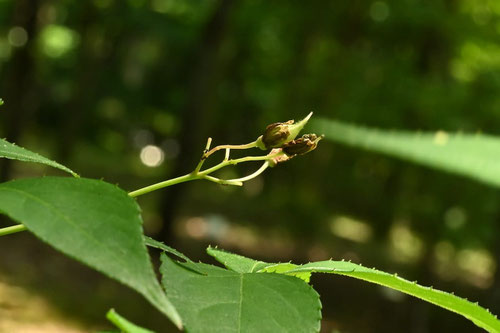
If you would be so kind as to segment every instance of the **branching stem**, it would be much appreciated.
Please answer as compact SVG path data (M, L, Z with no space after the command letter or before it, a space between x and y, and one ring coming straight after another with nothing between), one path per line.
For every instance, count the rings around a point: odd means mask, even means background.
M226 159L214 166L205 170L201 171L200 170L204 160L202 157L202 159L194 171L188 174L151 185L129 193L129 196L136 197L163 188L185 182L194 180L203 179L224 185L242 186L242 182L249 180L256 177L262 173L269 165L268 161L282 154L282 152L277 152L279 153L261 156L251 156L235 159ZM248 176L239 179L225 180L208 175L224 167L246 162L251 162L253 161L265 161L264 165L256 172ZM210 146L208 142L206 146Z
M204 154L203 157L205 159L215 152L222 149L248 149L252 148L257 147L257 140L250 143L241 145L220 145L213 148L209 151Z
M257 141L243 145L220 145L209 150L211 145L212 139L208 138L206 146L201 159L194 171L188 174L150 185L145 187L128 193L129 197L136 197L167 187L189 181L202 179L224 185L242 186L244 181L247 181L256 177L266 170L270 165L272 159L284 154L283 152L259 156L251 156L235 159L230 159L230 149L247 149L255 147ZM255 172L247 176L235 179L226 180L214 177L209 174L228 166L246 162L253 162L255 161L264 161L263 165ZM214 152L222 149L226 149L224 160L218 164L212 167L202 171L201 169L206 159ZM0 236L2 236L27 230L23 224L16 225L4 228L0 228Z
M270 166L270 162L269 161L265 161L261 167L258 170L251 174L245 177L243 177L241 178L228 180L228 181L237 182L235 181L244 182L250 180L256 177L262 173Z

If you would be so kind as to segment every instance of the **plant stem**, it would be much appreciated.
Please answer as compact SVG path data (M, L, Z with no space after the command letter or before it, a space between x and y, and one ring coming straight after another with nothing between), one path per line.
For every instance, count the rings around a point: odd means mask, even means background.
M24 225L20 224L18 225L11 226L9 227L1 228L0 231L0 236L3 236L19 232L27 230L27 229Z
M229 159L229 155L230 149L246 149L256 147L256 141L245 145L224 145L218 146L209 151L210 145L212 140L210 137L207 142L204 154L194 171L188 174L151 185L128 193L129 196L133 198L163 188L185 182L199 179L203 179L223 185L243 186L243 182L254 178L261 174L270 165L269 161L278 156L283 154L282 152L261 156L251 156L235 159ZM250 161L266 161L258 170L252 174L242 178L226 180L217 178L208 175L224 167ZM224 160L220 163L204 171L200 171L201 167L208 156L219 149L226 149L226 154ZM17 225L4 228L0 228L0 236L7 235L27 230L27 228L22 224Z
M218 170L229 165L234 165L245 162L254 161L264 161L269 160L277 156L283 154L280 152L272 155L258 156L249 156L237 159L230 160L226 160L220 163L213 167L200 172L200 175L206 175Z
M257 140L252 142L251 143L239 145L220 145L213 148L209 151L204 154L204 159L208 158L210 155L219 150L224 149L247 149L257 147Z
M111 322L123 332L149 333L153 333L152 331L145 329L134 324L128 321L119 315L114 309L110 309L106 314L106 318Z
M242 182L247 181L256 177L262 173L270 166L269 161L265 161L264 163L258 170L251 174L247 176L241 178L235 179L231 179L226 181L237 182Z
M209 174L227 166L250 161L267 161L277 156L282 154L282 152L270 155L258 156L249 156L237 159L229 160L225 160L218 164L210 168L200 172L199 169L201 162L193 172L189 174L161 182L139 189L135 191L129 192L129 196L134 197L140 196L159 189L184 182L200 179L204 179L224 185L229 185L242 186L242 179L247 180L255 177L267 168L263 166L259 169L257 174L253 174L247 177L244 177L240 179L229 180L225 180L209 176ZM208 142L206 146L210 146Z
M128 195L132 197L136 197L156 190L166 187L185 182L194 180L199 179L201 178L199 174L190 173L183 176L178 177L161 182L142 188L135 191L129 192Z
M241 181L237 180L227 180L221 179L214 177L206 175L201 178L204 179L223 185L229 185L238 186L242 186L243 184Z
M200 161L195 169L193 173L197 174L200 170L202 166L206 159L205 153L206 154L210 148L211 142L212 142L212 138L210 136L207 141L207 143L201 159L200 160Z

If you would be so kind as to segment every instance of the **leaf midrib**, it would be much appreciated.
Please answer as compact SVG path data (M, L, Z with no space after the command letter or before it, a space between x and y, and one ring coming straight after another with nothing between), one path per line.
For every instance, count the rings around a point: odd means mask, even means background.
M242 312L243 294L243 279L244 275L242 274L240 274L240 287L239 291L240 293L238 309L238 327L237 332L241 332L241 322Z

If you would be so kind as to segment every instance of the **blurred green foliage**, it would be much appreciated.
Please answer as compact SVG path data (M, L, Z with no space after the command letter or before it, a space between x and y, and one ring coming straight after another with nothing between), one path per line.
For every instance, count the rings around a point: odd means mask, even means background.
M0 7L0 94L5 103L0 110L0 136L63 163L83 176L102 178L130 190L193 170L209 135L215 144L252 142L270 122L302 118L312 109L317 116L376 127L415 130L436 130L498 133L500 109L500 5L494 0L311 1L213 0L129 0L59 1L1 0ZM498 190L470 180L322 141L317 151L270 170L241 189L200 182L185 184L140 199L147 233L197 259L208 242L267 262L294 258L294 262L346 258L372 266L476 300L496 313L500 313L499 234L500 211ZM324 300L324 329L346 332L437 331L474 332L473 325L445 311L369 286L342 279L328 282L317 276L312 281ZM51 173L48 169L1 161L1 180ZM254 170L246 167L229 171L228 178ZM87 311L80 320L98 321ZM15 275L19 270L6 270L3 257L0 269ZM385 313L393 313L390 321L383 319Z

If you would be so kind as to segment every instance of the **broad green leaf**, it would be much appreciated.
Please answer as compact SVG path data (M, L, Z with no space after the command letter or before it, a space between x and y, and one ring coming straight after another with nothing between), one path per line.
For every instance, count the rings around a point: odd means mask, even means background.
M284 273L312 272L333 273L347 276L363 280L391 288L416 297L461 315L472 321L478 326L490 332L500 332L500 321L486 309L481 307L477 304L448 293L428 287L421 286L414 282L409 281L394 275L373 269L367 268L350 262L342 261L321 261L302 265Z
M378 152L419 163L427 166L462 175L496 186L500 186L500 138L483 134L451 134L441 131L433 133L423 133L404 131L381 130L359 126L323 119L312 121L314 132L326 134L325 139L372 151Z
M319 296L309 285L297 278L279 274L241 273L205 264L192 262L182 263L174 262L163 253L161 257L162 263L160 270L163 276L162 281L168 296L180 314L187 331L194 332L318 332L320 327L321 307Z
M0 139L0 158L5 158L27 162L31 162L43 164L68 172L74 176L78 176L75 172L64 166L56 162L46 158L38 154L18 146L3 139Z
M53 177L17 180L0 184L0 212L23 224L37 236L62 252L82 262L136 290L141 294L179 326L181 325L180 319L175 309L166 297L155 275L143 238L140 210L134 199L130 198L127 193L115 186L102 181L79 178Z
M298 266L290 263L285 263L273 264L255 260L246 257L221 250L216 248L208 247L206 252L213 257L227 268L240 273L269 272L282 273ZM311 274L306 272L307 273L293 273L289 275L298 277L308 283L310 279Z
M403 292L444 308L450 311L460 314L469 319L478 326L492 332L500 332L500 321L487 310L481 307L476 303L472 303L466 300L451 294L431 288L418 285L418 284L384 272L364 267L350 262L342 261L323 261L300 265L295 265L290 263L270 264L258 270L258 272L271 272L289 275L304 274L308 274L305 276L296 276L304 279L314 272L333 273L348 276L385 286ZM251 259L217 249L209 248L208 253L213 256L219 261L231 262L234 267L234 262L243 261L253 261Z
M153 333L155 332L140 327L132 323L123 317L118 314L114 309L110 309L106 315L107 319L109 320L123 332L126 333Z

